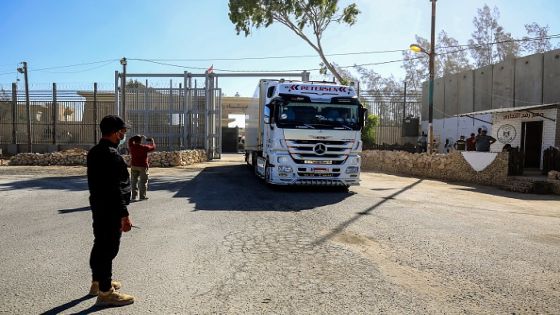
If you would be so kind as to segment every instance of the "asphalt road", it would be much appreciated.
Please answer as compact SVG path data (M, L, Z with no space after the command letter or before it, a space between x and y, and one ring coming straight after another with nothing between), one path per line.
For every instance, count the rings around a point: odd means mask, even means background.
M560 313L560 197L510 193L486 187L464 185L371 173L363 173L361 186L351 188L349 192L323 189L271 189L254 177L241 161L241 156L225 156L224 160L182 169L152 169L149 200L132 204L129 208L135 229L123 235L120 252L114 263L114 276L123 282L122 291L136 296L134 305L118 308L99 309L93 306L95 299L86 297L90 282L89 255L92 243L91 216L88 205L87 184L83 168L50 168L0 167L0 313L15 314L62 313L152 314L385 314L490 313L495 314Z

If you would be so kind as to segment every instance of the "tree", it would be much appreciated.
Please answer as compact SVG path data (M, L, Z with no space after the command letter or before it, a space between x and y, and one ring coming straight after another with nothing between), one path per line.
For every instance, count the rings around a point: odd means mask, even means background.
M542 27L534 22L530 24L525 24L525 28L528 35L523 38L524 40L523 47L526 52L530 54L538 53L542 53L548 51L552 49L552 45L548 33L550 29L548 25Z
M475 62L477 68L503 61L509 57L515 57L519 55L520 48L518 43L514 42L511 33L505 32L504 28L498 24L498 20L500 16L499 10L496 6L492 10L485 4L484 7L477 10L477 16L474 17L473 22L475 29L471 34L472 38L468 41L471 48L471 55Z
M422 88L422 83L429 80L429 64L428 55L421 53L415 53L409 50L403 52L403 67L405 71L405 80L412 91L420 91ZM430 51L430 44L428 40L415 34L415 44L417 44L426 51ZM437 69L441 68L437 66L437 59L435 59L436 64L433 68Z
M321 42L323 34L329 25L334 22L347 24L351 26L356 22L359 11L356 4L350 4L339 11L338 0L229 0L229 17L231 21L235 26L238 35L243 31L246 37L250 34L253 28L267 27L277 21L287 27L311 46L319 55L324 65L335 77L340 82L344 82L343 77L338 73L333 65L326 58Z
M367 117L364 127L362 131L362 137L363 145L365 148L369 148L376 144L376 127L378 126L379 122L379 117L375 115L371 114Z
M467 54L467 50L460 46L458 41L454 38L450 36L443 30L439 33L438 40L438 44L437 55L438 63L441 68L439 72L443 76L455 74L468 70L472 68Z

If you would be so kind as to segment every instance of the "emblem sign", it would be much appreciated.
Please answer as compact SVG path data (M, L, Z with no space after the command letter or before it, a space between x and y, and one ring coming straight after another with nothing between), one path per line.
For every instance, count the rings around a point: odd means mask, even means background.
M323 155L326 151L327 148L326 148L325 144L321 143L319 143L314 146L314 152L318 155Z
M504 144L510 144L516 137L516 129L512 125L506 124L501 126L500 126L498 130L497 135L499 141Z

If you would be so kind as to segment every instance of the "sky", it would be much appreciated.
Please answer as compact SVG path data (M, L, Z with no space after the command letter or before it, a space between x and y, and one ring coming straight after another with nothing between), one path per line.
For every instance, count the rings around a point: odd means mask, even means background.
M311 80L324 80L318 71L320 59L312 48L283 25L276 23L267 28L254 29L250 36L238 35L228 16L228 0L157 0L122 1L118 0L0 0L2 9L0 13L0 88L10 89L11 83L23 77L15 71L22 61L28 62L30 89L48 89L55 81L59 90L92 89L94 81L98 83L100 90L114 90L114 71L121 71L120 59L125 56L128 60L127 73L202 73L213 64L214 73L304 70L311 70ZM326 54L366 52L361 54L328 57L330 61L342 66L378 63L402 59L402 53L366 53L379 51L407 49L417 34L428 39L430 33L431 3L427 0L357 0L353 1L339 0L340 7L355 2L361 12L354 26L331 24L323 36L323 47ZM560 0L523 1L519 0L438 0L437 5L436 32L443 30L465 45L474 29L472 21L477 9L487 4L500 10L500 24L517 39L526 35L524 25L534 22L551 27L549 34L560 34ZM252 96L259 78L221 78L218 83L225 95ZM400 62L365 66L383 75L402 79L405 75ZM171 79L148 79L151 86L168 87ZM183 79L173 79L172 85L178 85ZM249 58L282 57L287 58L250 59ZM133 59L147 59L157 63ZM556 39L552 45L560 45ZM246 60L224 60L234 58Z

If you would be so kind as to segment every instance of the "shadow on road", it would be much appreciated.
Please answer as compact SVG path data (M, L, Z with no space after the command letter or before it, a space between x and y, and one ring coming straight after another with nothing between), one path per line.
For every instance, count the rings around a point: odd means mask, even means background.
M210 167L204 169L195 178L182 180L183 179L159 177L150 180L149 191L164 190L175 192L173 198L184 198L190 203L195 204L195 211L211 211L215 210L220 211L297 211L313 209L317 207L339 203L353 194L353 192L343 191L339 188L319 187L270 187L266 185L254 175L251 169L245 165L234 165Z
M84 296L53 308L45 312L41 313L41 315L51 315L63 313L65 311L81 303L94 297L95 296L86 295Z
M560 201L560 196L551 194L546 194L524 193L515 192L507 191L503 190L492 187L476 186L466 187L455 188L453 189L464 191L468 191L477 193L481 193L494 196L503 197L522 200L531 200L535 201L542 200L540 201L555 200Z
M395 199L395 197L411 189L415 186L421 183L424 179L420 179L415 182L386 197L381 198L383 199L372 206L358 213L354 216L348 220L340 224L333 230L328 234L323 237L314 243L314 245L319 245L331 239L346 229L350 225L359 219L362 215L368 215L372 211L379 207L383 204L389 200Z
M76 212L89 211L91 210L91 207L89 206L85 206L83 207L76 208L70 209L64 209L58 210L59 215L60 214L64 214Z
M87 181L87 177L80 175L75 176L46 177L44 177L25 180L20 180L4 183L0 183L0 191L4 191L24 189L47 189L69 191L79 191L88 190Z

